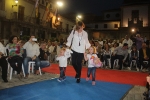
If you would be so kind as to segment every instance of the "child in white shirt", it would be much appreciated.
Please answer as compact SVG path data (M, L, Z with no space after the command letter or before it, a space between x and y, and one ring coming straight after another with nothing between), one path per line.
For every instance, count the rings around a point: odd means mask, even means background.
M92 85L95 85L95 76L96 68L93 63L95 63L92 61L96 58L97 58L96 52L96 48L93 46L92 45L89 49L89 53L87 55L85 52L84 57L87 62L88 59L88 68L86 81L88 81L90 77L91 72L92 74Z
M60 82L64 81L66 77L65 74L66 69L67 65L67 59L72 55L68 54L68 53L66 48L61 48L60 51L60 53L56 59L58 61L59 61L60 77L56 80L59 82Z

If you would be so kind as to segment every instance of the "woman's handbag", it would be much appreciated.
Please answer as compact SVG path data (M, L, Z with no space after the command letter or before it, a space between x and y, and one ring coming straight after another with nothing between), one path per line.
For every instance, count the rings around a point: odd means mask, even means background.
M74 36L75 30L73 32L73 36L71 42L71 44L69 48L71 48Z

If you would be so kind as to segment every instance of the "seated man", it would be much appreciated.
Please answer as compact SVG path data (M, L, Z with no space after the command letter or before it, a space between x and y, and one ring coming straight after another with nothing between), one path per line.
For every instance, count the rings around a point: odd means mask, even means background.
M125 61L128 55L128 49L127 51L128 45L127 43L124 43L122 47L121 46L116 48L115 49L113 53L112 52L111 61L111 69L113 69L114 61L115 59L119 59L119 70L123 69L122 68L122 65Z
M43 41L40 45L40 53L39 58L41 62L40 67L42 68L50 66L50 64L48 60L49 53L47 49L46 51L46 43L44 42Z
M140 63L143 67L143 70L141 71L146 71L146 70L149 66L150 62L149 64L150 60L149 58L150 56L150 52L148 47L147 49L146 43L142 43L142 47L139 51L139 59ZM146 63L145 65L143 61L148 61L147 67L146 65Z
M28 76L28 62L30 61L34 61L35 62L35 66L36 74L40 73L39 72L40 63L40 59L38 57L40 53L39 48L39 46L36 42L37 40L34 35L31 35L30 40L23 45L23 48L26 49L26 56L28 57L24 58L24 63L23 61L25 73L26 75L26 79Z

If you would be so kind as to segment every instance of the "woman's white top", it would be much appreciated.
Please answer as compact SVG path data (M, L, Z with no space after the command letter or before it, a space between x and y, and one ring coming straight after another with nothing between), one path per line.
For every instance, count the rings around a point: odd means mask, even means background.
M73 29L67 40L66 46L67 45L69 48L71 44L71 40L72 42L72 44L71 49L75 51L76 52L80 53L84 53L86 49L87 49L91 46L90 42L89 44L88 35L86 31L82 30L81 34L80 32L79 34L76 30L75 33ZM73 42L72 39L72 37L73 38Z
M97 58L97 55L95 54L87 54L88 62L88 67L91 68L96 66L93 66L93 61L96 56Z

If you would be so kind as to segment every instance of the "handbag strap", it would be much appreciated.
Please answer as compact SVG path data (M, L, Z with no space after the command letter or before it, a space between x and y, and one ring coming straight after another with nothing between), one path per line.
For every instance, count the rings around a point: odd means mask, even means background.
M70 47L71 48L74 36L75 30L73 31L73 35Z

